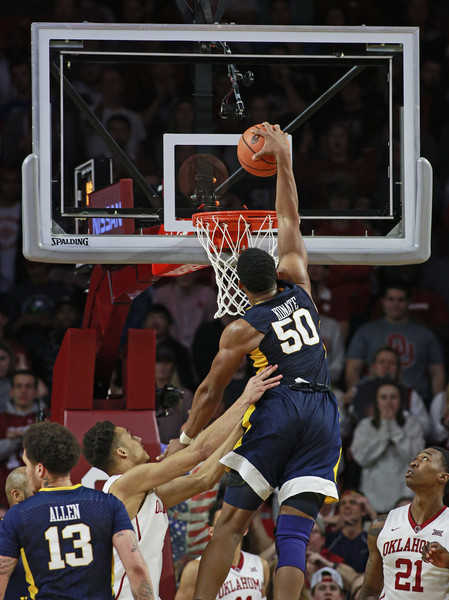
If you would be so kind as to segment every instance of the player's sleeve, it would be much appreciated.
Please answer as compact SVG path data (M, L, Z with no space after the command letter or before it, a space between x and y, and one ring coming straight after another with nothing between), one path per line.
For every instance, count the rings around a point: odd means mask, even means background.
M119 499L112 494L107 494L107 500L110 506L112 517L112 535L120 531L127 530L134 530L131 521L124 505Z
M18 559L20 556L20 543L18 533L18 512L18 506L14 506L8 510L4 518L0 523L0 556L6 556Z

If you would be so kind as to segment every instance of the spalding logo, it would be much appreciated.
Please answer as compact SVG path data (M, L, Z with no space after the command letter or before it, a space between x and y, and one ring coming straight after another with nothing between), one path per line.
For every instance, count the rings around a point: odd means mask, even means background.
M256 134L254 134L251 139L251 144L257 144L259 140L260 136Z

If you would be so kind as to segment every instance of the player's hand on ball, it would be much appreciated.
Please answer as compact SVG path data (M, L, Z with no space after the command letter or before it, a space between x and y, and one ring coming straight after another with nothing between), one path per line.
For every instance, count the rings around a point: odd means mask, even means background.
M276 156L279 154L289 150L288 135L281 130L279 124L272 125L267 122L263 123L265 129L256 126L250 130L265 139L265 144L261 150L254 154L253 160L256 160L263 156L268 154Z

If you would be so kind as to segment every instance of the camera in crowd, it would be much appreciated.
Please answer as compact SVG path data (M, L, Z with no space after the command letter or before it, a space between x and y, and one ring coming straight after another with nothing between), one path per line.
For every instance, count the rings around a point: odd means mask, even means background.
M184 395L184 391L171 384L165 384L162 388L156 389L156 403L157 417L163 416L167 416L172 408L177 406Z

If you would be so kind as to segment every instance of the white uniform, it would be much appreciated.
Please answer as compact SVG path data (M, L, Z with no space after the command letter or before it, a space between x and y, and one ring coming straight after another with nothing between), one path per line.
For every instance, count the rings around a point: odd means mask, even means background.
M235 567L231 568L225 581L222 585L217 596L217 600L264 600L265 597L263 593L264 581L263 565L260 556L241 551L239 564Z
M379 599L392 600L410 600L414 598L438 600L449 600L449 569L441 568L422 561L421 553L425 544L429 542L439 542L444 548L449 548L449 509L445 507L433 517L420 526L414 521L410 511L410 505L400 507L389 512L382 530L378 535L377 546L383 559L384 587Z
M148 567L156 599L158 597L159 585L162 568L162 553L165 537L168 527L168 518L162 502L154 493L148 493L142 505L132 523L138 539L140 551ZM133 600L128 578L118 555L114 548L114 590L116 600ZM122 475L116 475L108 478L102 490L107 493L112 484Z

